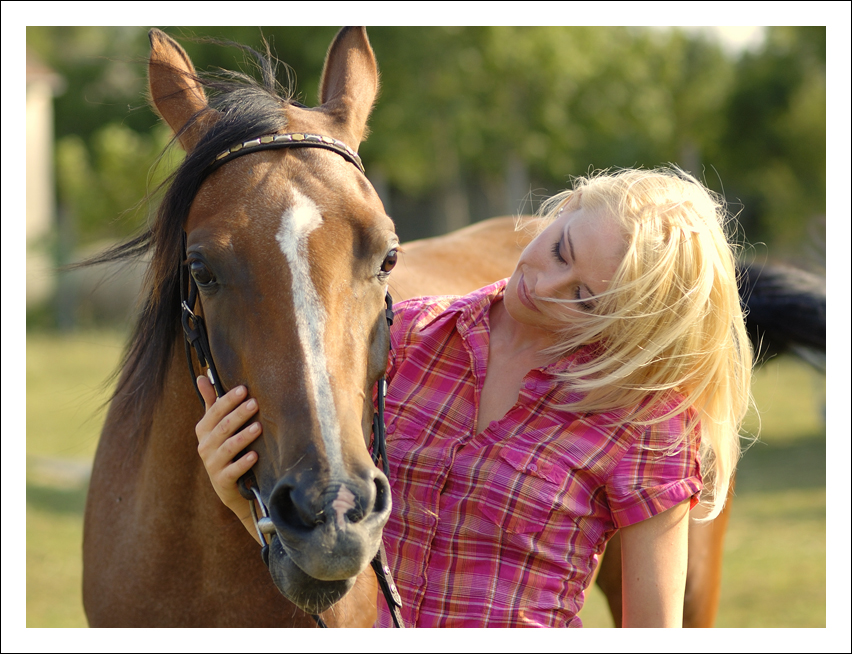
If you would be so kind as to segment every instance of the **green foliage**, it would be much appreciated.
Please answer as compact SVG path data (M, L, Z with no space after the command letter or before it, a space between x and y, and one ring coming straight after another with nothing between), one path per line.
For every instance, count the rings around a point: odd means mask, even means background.
M825 212L825 28L769 27L763 48L734 58L708 38L675 29L591 27L378 27L368 30L380 66L382 88L371 122L374 132L361 149L371 174L386 181L397 206L408 212L432 203L440 214L443 196L461 191L474 219L517 208L522 197L503 200L505 192L551 194L591 167L654 166L671 161L700 175L713 190L723 191L745 223L747 238L786 248L802 242L809 220ZM27 43L66 79L68 89L56 101L60 200L80 220L81 240L130 231L131 224L107 225L145 195L149 167L164 139L150 134L156 119L145 105L145 58L148 48L145 28L30 27ZM315 104L322 61L336 29L327 27L164 28L182 43L199 70L252 69L249 53L208 40L235 41L263 51L263 37L283 63L280 78L305 104ZM474 203L476 188L490 192L488 203ZM509 177L519 169L523 191L514 190Z
M119 122L137 132L148 132L157 122L157 118L148 108L145 98L146 72L143 66L149 48L146 30L134 27L72 27L27 27L27 47L36 53L50 67L63 77L65 89L55 100L55 127L57 139L74 133L88 143L90 136L108 122Z
M826 211L826 72L824 27L768 27L767 44L760 52L745 55L737 64L736 81L728 99L720 152L729 197L739 197L743 203L742 219L747 232L775 242L781 248L794 252L807 237L809 221Z
M72 134L59 139L56 149L58 191L66 210L74 213L77 229L89 239L113 237L119 238L144 226L149 211L157 206L146 201L179 163L184 153L175 147L164 150L172 138L167 126L159 125L147 133L139 133L120 123L114 122L107 124L92 134L87 146L81 137Z

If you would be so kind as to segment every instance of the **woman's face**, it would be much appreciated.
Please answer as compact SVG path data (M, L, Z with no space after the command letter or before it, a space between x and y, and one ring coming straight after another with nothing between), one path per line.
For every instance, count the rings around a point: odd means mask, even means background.
M592 310L596 301L594 297L607 289L621 261L625 248L625 241L612 218L604 214L584 209L576 195L560 211L555 220L538 236L524 250L504 292L504 306L513 319L524 324L549 331L565 326L565 318L570 322L571 315ZM546 302L546 298L577 300L573 305Z

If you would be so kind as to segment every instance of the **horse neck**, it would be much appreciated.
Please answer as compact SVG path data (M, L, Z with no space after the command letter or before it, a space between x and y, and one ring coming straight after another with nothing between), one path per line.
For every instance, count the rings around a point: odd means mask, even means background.
M162 492L167 501L180 504L191 502L197 507L199 502L207 508L224 509L212 488L198 453L195 426L205 413L194 388L192 377L188 370L182 343L178 342L173 348L164 384L158 401L152 409L152 419L149 433L141 435L146 442L140 466ZM230 513L225 508L225 515Z

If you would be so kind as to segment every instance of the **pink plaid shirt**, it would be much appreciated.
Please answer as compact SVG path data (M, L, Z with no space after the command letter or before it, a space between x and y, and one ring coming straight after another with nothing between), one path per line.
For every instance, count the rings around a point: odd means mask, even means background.
M701 488L696 436L674 454L650 451L664 449L682 434L686 420L683 416L644 429L627 424L615 429L604 425L614 414L578 415L555 407L576 397L550 373L570 367L577 354L527 374L516 405L502 418L475 435L475 420L487 365L490 303L503 296L504 280L464 297L420 298L396 304L386 413L393 510L383 537L402 601L406 626L447 627L583 626L577 616L600 551L615 530L658 514L690 497L694 503ZM378 626L392 626L384 600L380 597Z

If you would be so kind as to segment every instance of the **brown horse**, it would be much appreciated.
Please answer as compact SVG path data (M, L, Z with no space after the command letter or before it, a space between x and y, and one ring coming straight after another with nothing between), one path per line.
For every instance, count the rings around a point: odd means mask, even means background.
M265 86L227 79L202 83L183 49L160 30L150 31L149 81L152 104L174 131L187 154L163 200L156 222L146 234L100 258L118 258L149 249L152 254L145 305L128 350L96 454L85 514L83 600L91 626L313 626L312 612L334 626L370 626L375 620L376 580L369 567L391 508L388 482L367 452L373 417L373 388L385 370L388 342L384 295L398 244L393 225L363 173L356 153L379 85L375 60L364 29L343 29L331 44L321 78L321 107L306 109L273 92L274 71L263 57ZM254 471L263 501L268 505L275 526L266 569L251 538L215 495L195 449L194 426L203 414L180 342L182 265L199 287L198 301L188 308L207 322L210 348L223 386L246 385L263 407L264 438L256 445L260 460ZM316 147L275 149L280 140L299 143L313 139ZM231 160L243 148L257 150ZM209 100L206 87L219 92Z
M388 283L396 300L419 295L462 294L509 275L528 239L508 218L493 219L443 237L406 244L388 280L397 245L393 227L372 187L342 149L356 152L378 87L375 61L364 30L341 30L330 48L322 76L320 108L306 109L258 85L199 80L184 50L162 32L152 30L149 75L152 102L187 151L150 232L99 258L107 261L152 251L146 302L127 353L96 456L86 510L84 540L84 605L91 626L315 626L304 610L320 613L330 626L369 626L375 619L376 582L366 564L375 552L389 509L387 480L372 464L366 448L372 416L372 387L383 371L388 336L384 319L384 289ZM260 403L264 434L255 446L260 455L255 470L262 499L269 504L276 531L267 569L243 526L215 497L197 453L193 428L203 413L181 350L181 265L185 261L201 292L192 310L206 319L213 356L225 388L244 383ZM718 598L725 513L710 526L690 530L690 555L684 623L689 626L712 626ZM620 624L621 572L614 539L597 578ZM325 136L337 149L268 149L262 147L284 134ZM211 163L221 156L226 163L211 173ZM475 261L470 253L484 251L488 255ZM206 87L220 92L208 100ZM263 77L274 79L268 65ZM186 232L186 255L180 245Z

